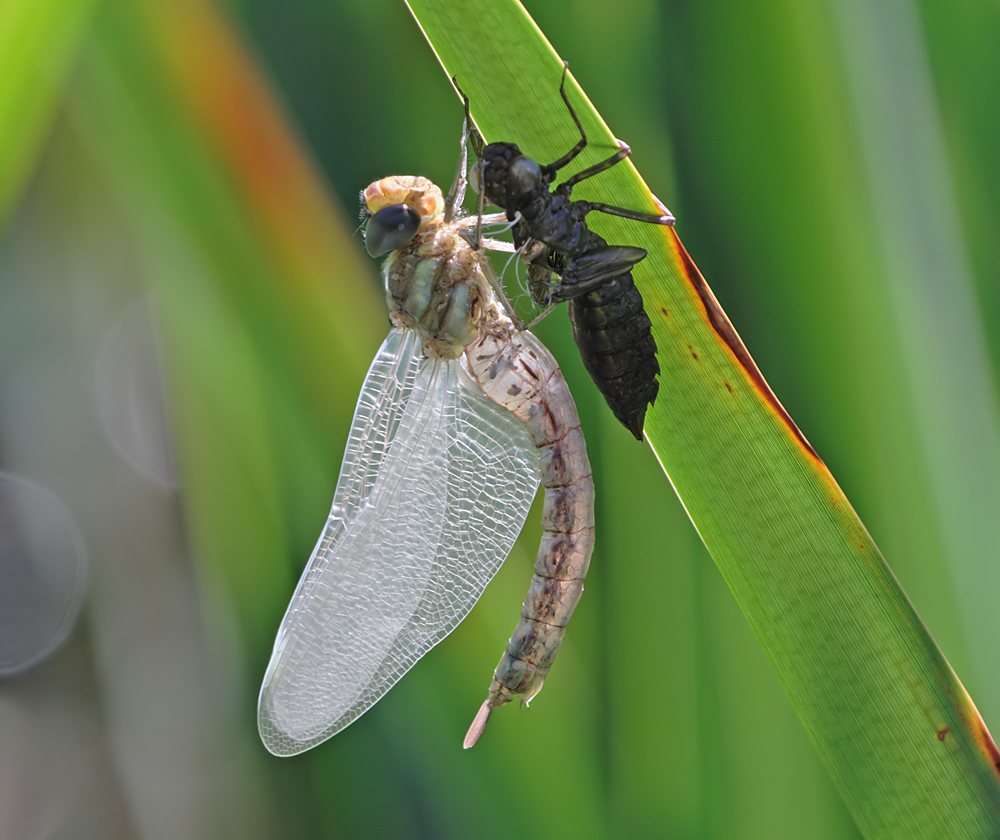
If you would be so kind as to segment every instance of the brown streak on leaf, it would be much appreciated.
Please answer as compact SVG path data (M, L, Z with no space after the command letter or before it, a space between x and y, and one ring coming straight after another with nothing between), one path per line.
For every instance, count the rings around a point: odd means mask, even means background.
M772 391L756 365L742 341L695 264L690 257L672 227L667 234L673 237L675 250L689 282L698 295L705 309L707 319L715 332L728 347L759 393L772 408L807 453L818 462L822 461Z
M969 694L953 674L957 688L956 703L958 713L983 755L987 759L996 775L1000 778L1000 752L974 702Z
M975 716L972 727L974 736L990 762L998 776L1000 776L1000 750L993 739L977 709L973 706L975 712Z

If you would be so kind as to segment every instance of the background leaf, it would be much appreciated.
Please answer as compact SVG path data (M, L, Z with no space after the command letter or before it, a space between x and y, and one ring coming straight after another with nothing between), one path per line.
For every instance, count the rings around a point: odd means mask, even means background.
M63 97L70 68L88 31L94 5L93 0L6 0L0 6L0 226L6 220L11 202L15 200L32 171L37 156L43 147L57 108Z

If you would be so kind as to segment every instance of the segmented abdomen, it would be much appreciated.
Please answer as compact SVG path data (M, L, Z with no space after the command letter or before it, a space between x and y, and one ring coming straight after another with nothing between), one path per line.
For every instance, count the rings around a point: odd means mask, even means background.
M487 397L523 421L540 453L542 485L544 492L543 535L529 591L522 608L522 617L495 672L487 697L466 738L466 747L473 745L481 732L492 709L504 705L519 694L529 701L539 692L558 651L568 622L581 595L594 544L594 492L591 471L577 410L558 365L547 349L529 332L480 337L465 350L471 373Z
M657 348L641 294L635 286L631 272L627 271L606 281L595 291L569 298L569 314L575 339L584 365L616 417L638 440L642 440L645 413L658 394L657 376L660 371L656 356ZM572 258L607 247L607 242L588 228L578 205L560 196L553 196L546 216L532 226L524 221L514 229L514 243L519 248L533 236L548 248L549 267L545 267L539 262L529 268L529 287L535 304L548 306L553 282L571 290L572 284L561 281L558 272L569 265Z
M652 335L650 319L645 311L642 296L635 286L630 271L609 281L596 290L569 300L569 314L575 339L581 354L582 361L616 417L638 440L642 440L644 419L648 404L652 405L658 393L657 376L660 370L656 357L657 346Z

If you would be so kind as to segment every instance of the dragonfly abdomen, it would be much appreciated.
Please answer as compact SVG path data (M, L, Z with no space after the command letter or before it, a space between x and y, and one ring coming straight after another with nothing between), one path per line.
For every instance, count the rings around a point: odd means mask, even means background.
M498 665L487 698L466 736L465 747L472 746L481 734L492 709L504 705L520 694L528 702L540 691L563 638L565 629L581 596L594 544L594 487L580 421L568 387L553 357L532 334L524 332L508 337L487 336L474 343L467 351L471 371L486 396L522 420L539 450L541 481L545 494L542 539L529 592L523 604L521 618Z

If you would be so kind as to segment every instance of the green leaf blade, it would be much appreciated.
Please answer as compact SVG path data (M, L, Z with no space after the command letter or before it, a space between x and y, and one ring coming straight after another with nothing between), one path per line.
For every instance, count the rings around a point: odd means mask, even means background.
M648 439L729 586L862 831L873 837L993 837L1000 826L1000 793L991 742L968 697L838 485L778 403L716 303L674 233L612 219L594 220L594 226L608 241L640 245L651 254L634 272L654 325L662 373L661 393L645 424ZM487 140L514 140L529 155L545 161L558 157L571 137L558 96L559 59L518 4L413 2L409 4L449 75L455 75L471 100L473 115ZM643 210L656 208L652 196L629 163L602 175L600 184L581 183L578 195ZM592 143L577 165L582 168L604 157L615 140L579 90L571 93Z

